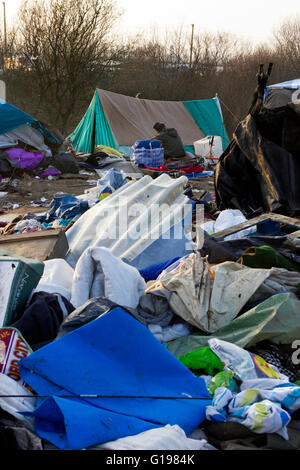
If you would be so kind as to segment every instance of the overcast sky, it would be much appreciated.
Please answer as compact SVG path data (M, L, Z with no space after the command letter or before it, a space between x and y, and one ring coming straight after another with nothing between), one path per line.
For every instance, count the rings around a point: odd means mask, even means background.
M195 24L195 33L201 30L222 31L226 30L257 42L266 41L271 37L273 31L285 18L300 15L300 0L174 0L116 0L117 4L124 10L120 31L134 33L149 30L151 26L163 30L170 27L182 25L188 28L191 24ZM7 19L8 23L13 22L13 18L22 0L6 0ZM2 10L1 12L1 23L2 21Z

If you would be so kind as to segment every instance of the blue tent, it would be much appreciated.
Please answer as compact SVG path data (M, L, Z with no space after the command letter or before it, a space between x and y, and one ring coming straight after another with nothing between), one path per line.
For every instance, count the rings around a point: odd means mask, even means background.
M278 88L295 89L299 89L300 87L300 79L295 79L293 80L292 80L284 82L277 84L271 85L265 89L267 93L271 88Z
M0 135L7 133L25 124L33 123L38 121L28 114L22 111L16 107L5 101L0 98Z
M300 90L300 79L296 79L272 85L266 87L264 98L264 103L266 100L267 95L269 95L272 90L278 91L281 90L286 91L290 91L290 95L294 90Z
M20 127L24 125L28 125L34 128L40 132L44 137L47 141L57 145L59 145L63 142L57 137L49 130L39 121L35 118L21 110L15 106L1 99L0 100L0 135L9 133Z

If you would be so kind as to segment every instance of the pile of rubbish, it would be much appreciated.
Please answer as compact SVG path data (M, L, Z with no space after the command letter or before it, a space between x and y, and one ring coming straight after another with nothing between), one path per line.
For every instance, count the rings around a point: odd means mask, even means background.
M67 195L55 197L43 213L27 213L4 224L0 241L0 448L22 450L300 450L300 219L288 217L276 210L275 191L272 200L257 172L254 184L266 189L247 198L246 176L237 180L238 155L247 154L249 170L251 157L258 157L264 141L255 133L256 117L249 116L233 143L221 158L216 170L216 196L194 184L198 174L212 170L197 161L142 169L107 147L99 146L94 153L77 156L78 168L95 171L97 182L79 196ZM282 208L288 200L288 189L286 199L280 198ZM181 168L187 171L170 173Z
M78 172L78 165L70 148L69 144L58 130L48 125L41 122L7 102L1 100L0 107L0 182L4 180L5 183L14 179L22 177L26 174L38 178L45 178L58 176L63 172L75 173ZM72 153L67 153L69 149Z
M0 411L1 443L14 449L63 450L93 449L120 450L210 450L244 448L299 449L300 376L297 353L291 346L299 340L300 272L299 241L267 218L241 230L249 222L239 210L217 212L213 198L207 192L199 198L189 195L187 177L171 178L166 172L156 178L146 175L134 180L126 171L111 168L101 172L97 185L79 197L67 196L54 199L49 210L43 215L17 222L12 228L19 238L26 224L49 227L48 234L61 223L69 246L65 256L43 260L33 259L2 250L0 256L2 302L0 310ZM201 206L204 216L200 222L194 217ZM223 232L230 231L228 236L217 238Z

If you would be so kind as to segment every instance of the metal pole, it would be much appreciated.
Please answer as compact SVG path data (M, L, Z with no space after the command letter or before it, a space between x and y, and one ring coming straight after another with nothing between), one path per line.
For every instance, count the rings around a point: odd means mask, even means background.
M4 43L3 60L3 70L5 70L5 58L7 50L7 36L6 19L6 5L4 0L3 3L3 12L4 30Z
M192 26L191 44L190 49L190 70L192 66L192 61L193 49L194 33L194 24L190 25Z

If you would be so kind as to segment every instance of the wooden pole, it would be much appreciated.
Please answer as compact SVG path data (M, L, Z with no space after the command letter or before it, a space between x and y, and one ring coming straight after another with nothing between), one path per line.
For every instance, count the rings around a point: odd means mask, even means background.
M194 33L194 24L191 25L192 27L191 44L190 47L190 70L192 67L192 63L193 49Z
M7 35L6 18L6 5L4 0L3 3L3 13L4 31L4 43L3 60L3 70L5 70L5 60L7 49Z

